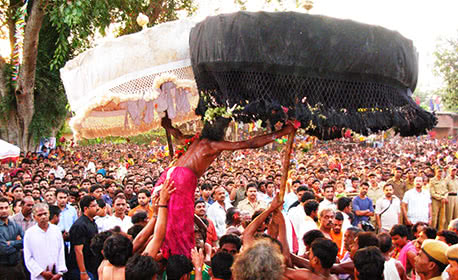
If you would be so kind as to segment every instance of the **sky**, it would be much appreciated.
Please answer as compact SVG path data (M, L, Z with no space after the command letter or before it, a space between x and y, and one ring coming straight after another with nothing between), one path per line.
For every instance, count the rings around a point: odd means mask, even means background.
M417 89L432 90L440 88L443 84L442 80L434 74L434 52L440 38L458 38L458 0L438 0L432 1L418 0L314 0L314 5L309 14L316 14L345 19L349 19L364 23L379 25L399 32L407 38L412 40L419 54L419 79ZM233 0L198 0L200 6L196 17L202 19L206 16L220 13L231 12L238 10ZM272 4L265 4L266 0L247 0L246 9L250 11L268 10L272 11L276 8L302 12L306 10L302 8L296 8L295 0L283 0L281 5L277 4L278 0L271 0Z
M417 89L432 90L440 88L443 84L442 80L434 74L434 52L440 38L458 38L458 0L452 0L366 0L313 0L314 6L310 13L345 19L351 19L359 22L379 25L399 32L413 41L419 53L419 79ZM235 0L195 0L200 8L193 17L197 20L203 20L206 16L237 11L240 7L234 4ZM241 0L246 2L246 8L250 11L274 11L275 9L305 12L305 9L296 7L296 0L281 0L279 5L279 0L270 0L271 4L266 4L267 0ZM0 42L0 54L9 54L9 46L7 41Z

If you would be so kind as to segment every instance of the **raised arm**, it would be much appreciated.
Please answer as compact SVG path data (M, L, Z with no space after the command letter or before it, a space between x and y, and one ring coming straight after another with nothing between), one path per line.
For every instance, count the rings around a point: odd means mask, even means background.
M279 138L292 132L297 129L290 122L281 129L272 133L267 134L255 137L248 140L236 142L222 141L216 141L211 143L212 148L218 151L231 150L247 149L248 148L253 149L262 147L274 141Z
M147 224L141 231L134 240L133 243L133 252L134 254L138 251L145 248L147 242L152 234L153 234L157 219L157 206L159 199L159 197L155 197L154 199L153 197L153 215L151 219L149 220Z
M161 123L162 127L168 131L180 144L184 144L184 140L191 137L183 135L183 133L178 129L172 126L171 120L170 120L167 116L162 118Z
M253 241L254 240L254 236L257 230L266 219L274 210L283 205L283 203L280 199L278 195L273 199L273 200L269 207L265 210L250 223L246 228L243 233L243 244L248 247Z
M160 248L165 237L166 231L168 210L167 205L171 195L175 190L173 187L173 181L169 181L168 178L165 182L160 194L158 216L157 222L155 228L153 239L149 242L145 249L143 253L152 257L155 258Z
M282 253L284 256L286 261L286 265L289 267L293 266L292 265L290 257L289 247L287 239L286 226L285 219L279 207L272 213L274 213L273 218L278 225L278 239L282 245L282 249L283 249Z

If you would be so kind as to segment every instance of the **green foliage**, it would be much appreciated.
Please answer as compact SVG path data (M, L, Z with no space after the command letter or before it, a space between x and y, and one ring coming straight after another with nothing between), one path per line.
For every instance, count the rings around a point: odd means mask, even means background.
M440 45L438 45L434 54L436 55L435 68L436 70L444 80L446 85L444 91L443 100L448 109L454 112L458 112L458 38L453 38L442 41Z
M96 0L76 0L72 1L60 0L50 0L49 14L51 22L56 29L58 34L58 39L53 61L51 63L51 68L54 69L60 68L65 63L67 55L74 55L85 50L91 46L91 40L98 31L104 36L107 28L112 24L117 24L120 26L119 35L127 34L139 31L142 28L136 24L136 19L140 12L146 15L150 18L150 22L149 26L162 22L176 19L176 11L184 9L190 13L195 10L191 0L112 0L108 1ZM67 30L71 30L70 37Z
M418 97L420 98L420 107L428 111L430 110L429 103L431 98L433 98L436 96L442 96L442 93L438 90L422 90L417 88L413 94L413 98L415 102L417 96Z
M58 35L54 28L49 21L49 18L46 16L43 21L42 27L40 33L40 39L38 49L36 76L34 93L35 101L35 113L29 128L34 141L38 142L40 138L51 136L53 129L59 127L63 122L68 112L66 107L67 101L63 85L60 79L59 71L49 67L54 55L54 46L57 40Z
M10 64L5 64L4 68L0 70L0 71L4 70L0 74L4 76L4 79L6 83L6 90L8 91L6 95L3 97L0 96L0 122L4 122L8 120L9 115L11 111L16 109L16 99L14 93L13 95L13 90L11 80L11 75L13 70L13 66Z
M78 142L79 145L85 146L98 144L103 143L112 143L114 144L131 143L139 145L149 145L153 141L158 141L162 145L166 145L165 130L160 129L158 130L152 131L145 133L133 136L127 137L123 137L111 136L102 138L90 139L85 139Z

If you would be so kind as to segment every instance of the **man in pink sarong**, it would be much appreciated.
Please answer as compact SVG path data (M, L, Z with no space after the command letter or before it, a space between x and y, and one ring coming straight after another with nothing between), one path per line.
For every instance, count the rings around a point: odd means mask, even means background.
M195 243L194 236L194 193L197 186L197 181L216 158L224 151L231 151L250 148L258 148L270 143L277 139L294 131L295 127L289 123L285 125L282 129L269 134L255 137L246 141L234 142L224 141L225 131L230 122L230 119L218 117L212 123L206 122L202 131L200 138L195 140L188 149L177 161L173 167L169 168L163 172L156 186L162 185L166 178L170 178L174 183L176 190L170 199L168 206L169 208L166 235L162 248L163 254L166 258L171 255L183 255L190 257L191 248L193 248ZM162 126L182 144L188 137L183 135L180 131L172 126L170 119L166 117L162 119Z

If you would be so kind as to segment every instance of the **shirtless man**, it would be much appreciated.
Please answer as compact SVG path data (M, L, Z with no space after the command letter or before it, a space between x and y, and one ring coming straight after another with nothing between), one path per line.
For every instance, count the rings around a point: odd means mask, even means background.
M193 223L194 203L194 194L198 178L202 176L206 170L217 157L224 151L231 151L250 148L258 148L270 143L279 138L296 130L293 125L289 123L279 130L275 132L250 139L245 141L235 142L224 141L225 131L230 122L230 119L218 117L211 124L206 122L199 138L192 143L185 154L180 157L174 166L163 172L157 184L158 187L167 178L174 182L177 195L172 195L169 204L169 210L166 237L163 247L163 253L165 257L176 254L180 254L190 257L191 250L194 246L194 227ZM183 144L188 137L183 135L180 131L172 126L171 120L163 117L161 125L182 144Z
M331 274L330 270L334 263L335 263L338 251L338 247L333 241L328 239L321 238L316 240L312 243L311 248L309 255L310 265L310 270L306 269L295 269L287 268L284 275L287 279L302 280L316 279L325 280L335 280L338 278L336 276Z

